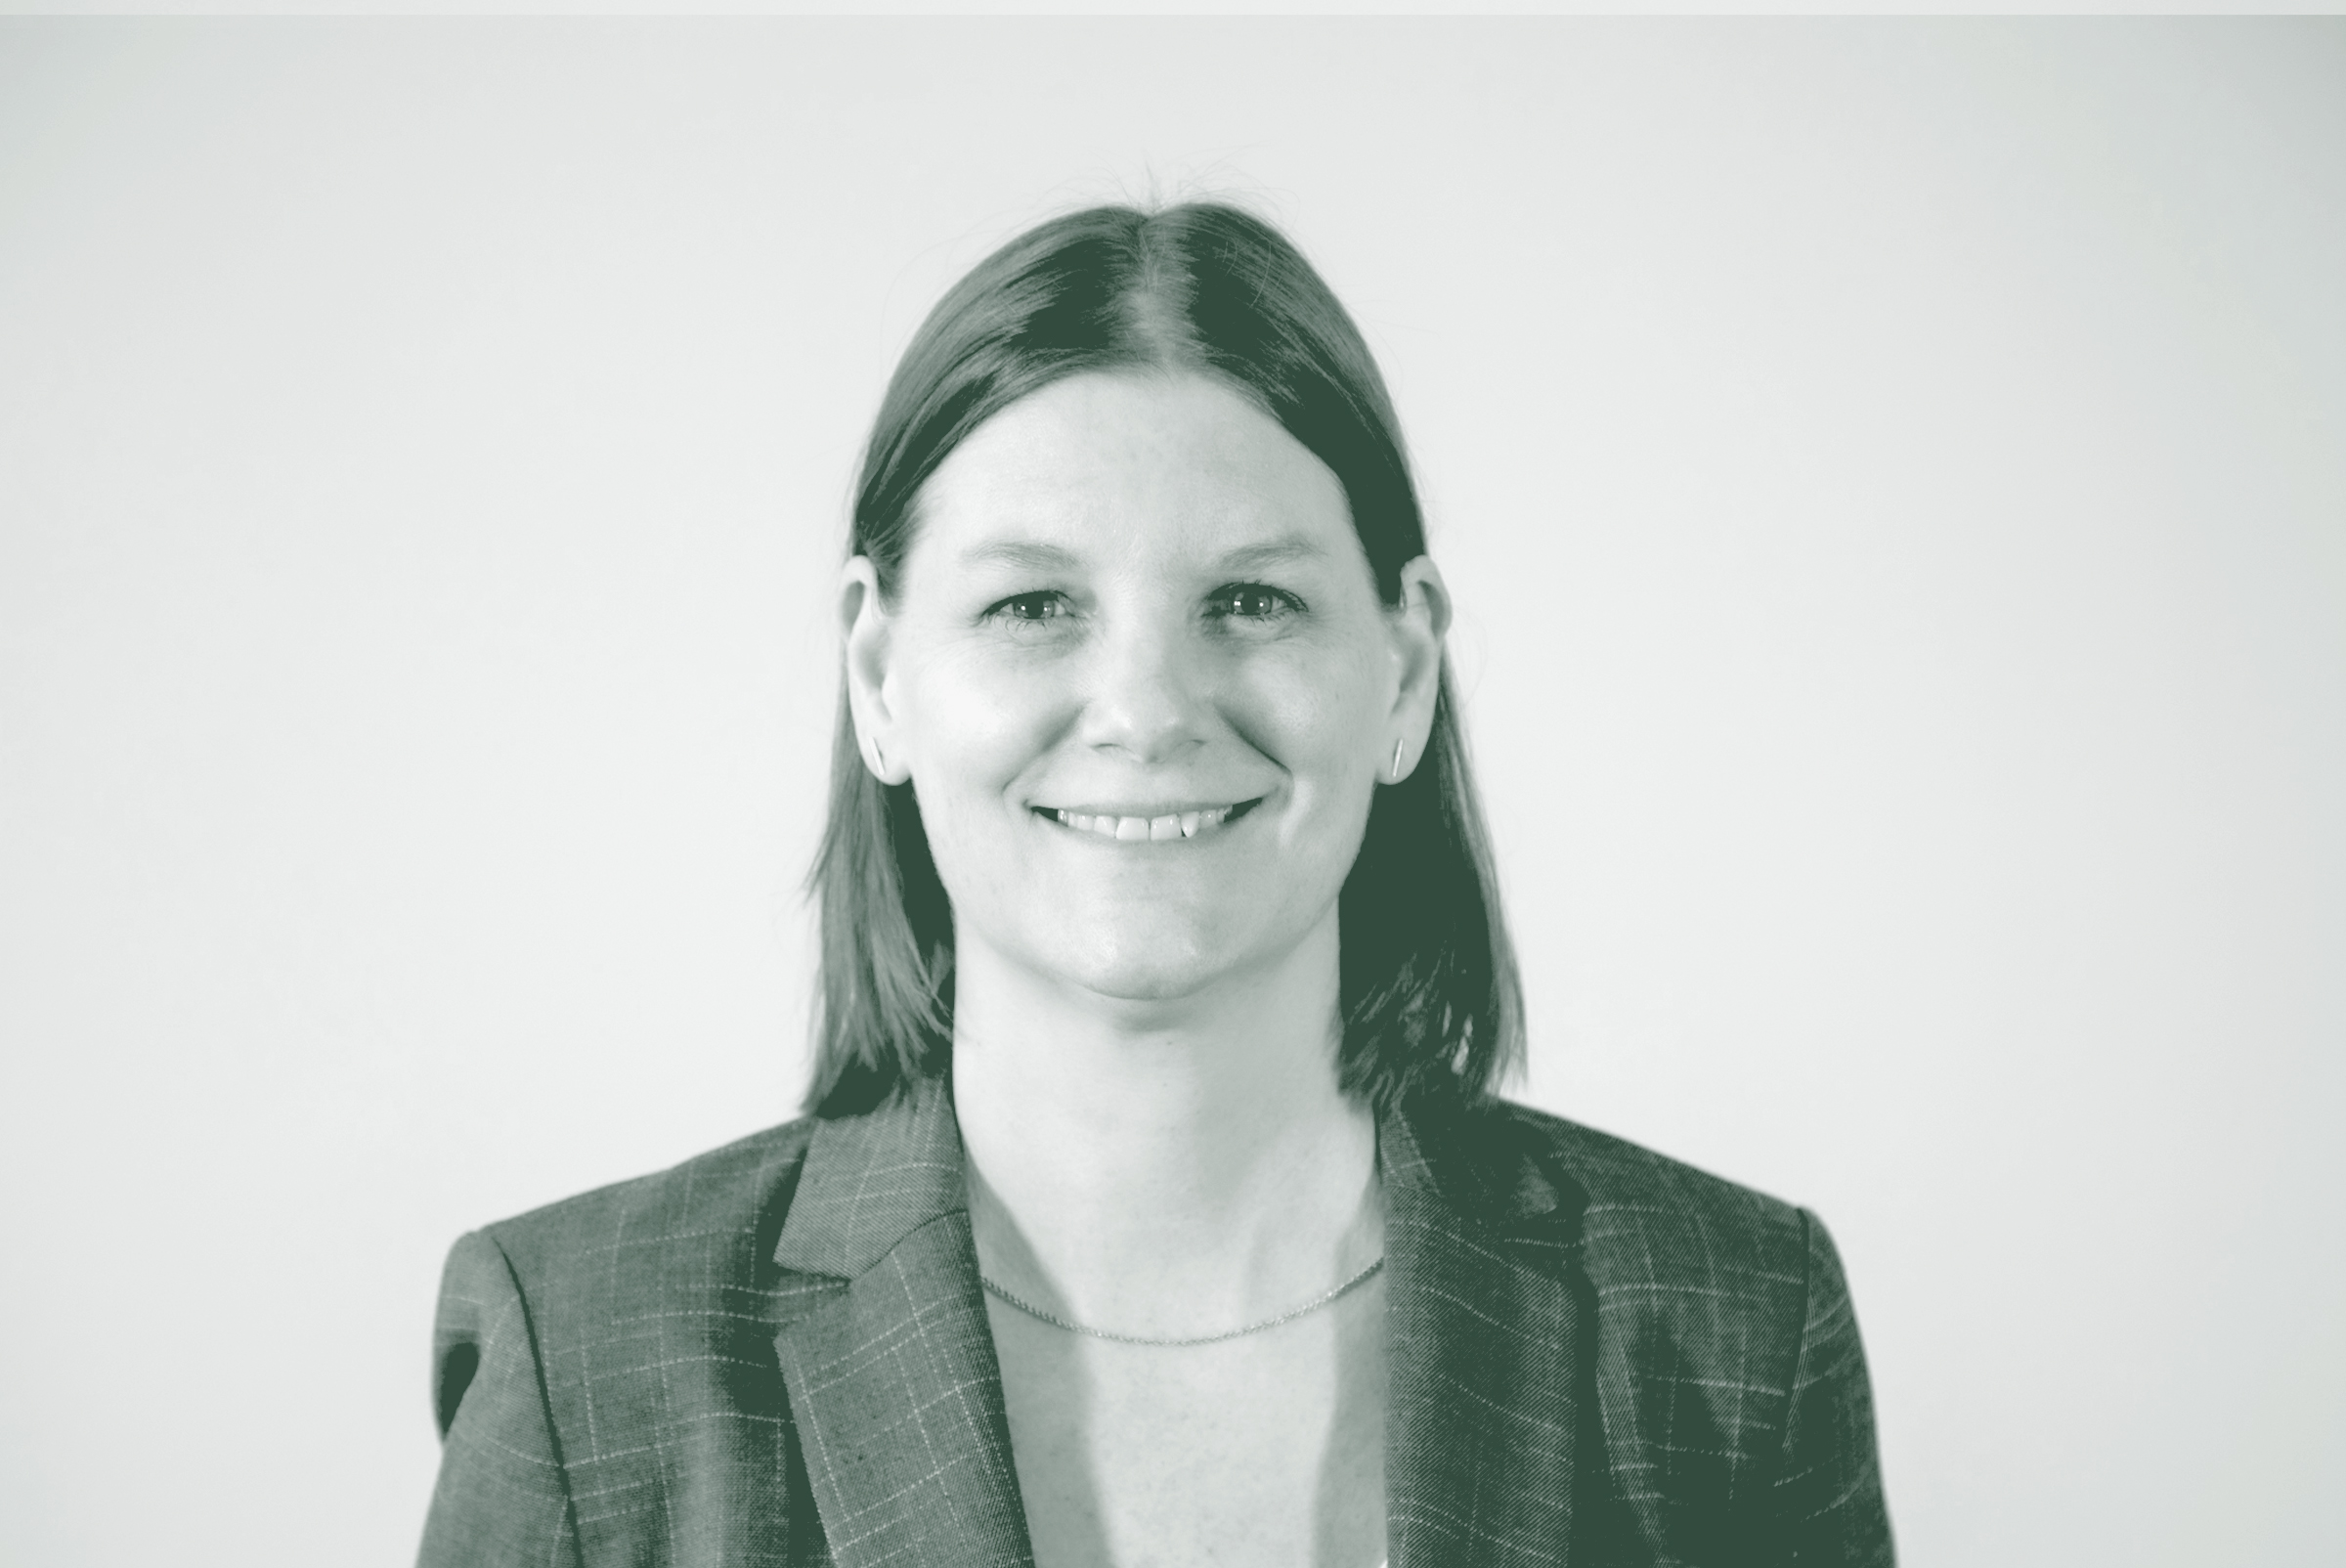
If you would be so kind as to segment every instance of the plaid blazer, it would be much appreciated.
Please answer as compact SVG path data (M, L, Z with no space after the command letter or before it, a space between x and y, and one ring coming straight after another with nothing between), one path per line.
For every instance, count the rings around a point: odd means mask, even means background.
M949 1102L934 1091L864 1116L785 1124L658 1174L587 1194L462 1238L449 1258L436 1333L436 1397L445 1449L419 1557L425 1568L999 1568L1031 1563ZM1519 1107L1388 1115L1378 1131L1386 1223L1387 1514L1392 1568L1889 1563L1892 1561L1860 1342L1835 1249L1814 1216L1621 1141Z

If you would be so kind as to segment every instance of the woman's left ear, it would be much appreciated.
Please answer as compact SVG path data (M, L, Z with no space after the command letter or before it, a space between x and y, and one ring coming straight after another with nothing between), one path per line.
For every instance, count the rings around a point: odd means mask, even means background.
M1446 584L1430 556L1420 555L1401 567L1401 601L1387 610L1397 686L1391 721L1393 750L1385 767L1385 781L1397 784L1409 776L1424 754L1439 694L1445 638L1452 623L1453 609Z

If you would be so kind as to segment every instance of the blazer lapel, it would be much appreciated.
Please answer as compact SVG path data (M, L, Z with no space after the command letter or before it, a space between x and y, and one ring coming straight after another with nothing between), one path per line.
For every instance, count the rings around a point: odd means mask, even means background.
M1391 1567L1557 1568L1571 1560L1575 1474L1584 1418L1576 1389L1582 1376L1582 1307L1570 1266L1581 1195L1559 1192L1519 1155L1511 1169L1502 1151L1504 1121L1429 1113L1386 1116L1379 1132L1385 1206L1387 1364L1386 1495Z
M775 1251L780 1266L832 1284L776 1335L775 1344L829 1550L845 1568L1013 1568L1033 1563L1011 1451L999 1372L977 1273L957 1129L947 1095L933 1089L866 1115L824 1123L816 1132Z
M910 1101L818 1128L775 1250L779 1265L825 1284L776 1335L775 1344L829 1550L845 1568L1031 1568L996 1362L969 1227L960 1145L947 1096L933 1089ZM1584 1373L1583 1305L1575 1282L1580 1194L1555 1190L1535 1168L1490 1146L1505 1125L1444 1114L1389 1114L1379 1129L1386 1216L1387 1515L1392 1568L1564 1568L1571 1560L1575 1469L1586 1419L1577 1391Z

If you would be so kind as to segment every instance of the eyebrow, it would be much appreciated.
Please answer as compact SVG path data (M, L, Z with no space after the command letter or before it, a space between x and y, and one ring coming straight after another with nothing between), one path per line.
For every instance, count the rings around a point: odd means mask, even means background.
M1079 564L1079 558L1072 552L1059 546L1035 542L1005 541L976 546L964 552L960 560L964 566L999 565L1033 571L1047 572L1072 569Z
M1221 557L1218 563L1220 571L1239 572L1320 558L1325 553L1317 543L1303 536L1288 536L1280 539L1238 548Z
M981 544L964 552L960 560L965 567L995 565L1039 572L1068 571L1080 567L1081 559L1074 551L1047 543L1012 540ZM1317 543L1303 536L1289 536L1237 548L1218 558L1215 569L1225 572L1242 572L1324 556L1325 552Z

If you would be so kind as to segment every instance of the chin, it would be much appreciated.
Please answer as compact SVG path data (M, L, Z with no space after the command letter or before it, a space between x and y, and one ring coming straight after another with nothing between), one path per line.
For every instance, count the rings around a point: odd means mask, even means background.
M1241 956L1229 948L1227 936L1219 942L1187 922L1160 919L1121 924L1121 931L1094 925L1087 930L1066 930L1037 943L1048 970L1100 996L1134 1002L1171 1002L1207 988L1238 965Z
M1061 970L1067 979L1100 996L1135 1002L1174 1001L1207 988L1232 967L1226 963L1216 963L1200 955L1186 958L1159 954L1086 955L1084 960Z

